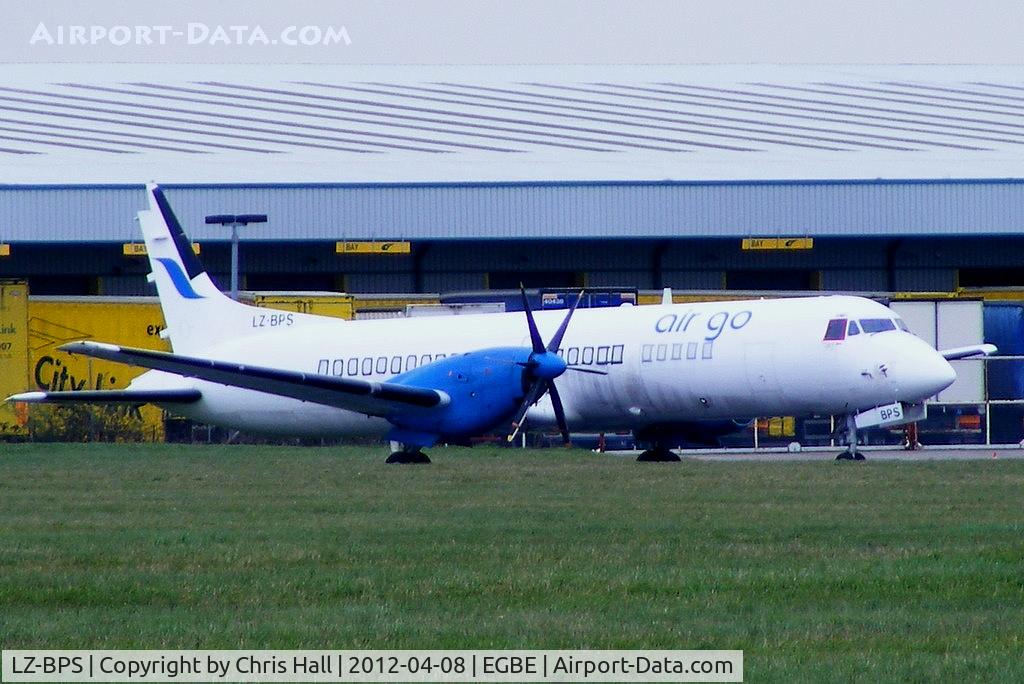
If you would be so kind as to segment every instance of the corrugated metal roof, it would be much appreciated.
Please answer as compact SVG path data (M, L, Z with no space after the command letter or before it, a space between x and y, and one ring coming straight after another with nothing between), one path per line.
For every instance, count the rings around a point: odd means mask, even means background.
M208 214L257 212L269 214L269 222L245 228L245 240L464 239L799 236L1000 235L1024 233L1024 180L963 180L887 181L646 182L302 185L165 185L169 200L194 240L225 240L224 229L203 223ZM133 187L0 186L0 241L130 241L138 239L133 213L146 205L142 185Z
M0 92L0 183L136 183L153 178L173 182L437 182L571 180L697 180L868 178L1021 177L1024 158L1024 68L994 66L530 66L526 67L277 65L34 65L5 65Z

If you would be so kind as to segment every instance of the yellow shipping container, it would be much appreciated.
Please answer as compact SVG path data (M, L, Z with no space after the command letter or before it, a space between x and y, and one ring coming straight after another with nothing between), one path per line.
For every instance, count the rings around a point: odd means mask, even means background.
M366 318L404 316L408 305L438 304L440 299L438 294L397 294L393 295L381 294L360 294L353 296L356 318Z
M6 395L33 389L48 391L122 389L146 369L60 352L57 348L66 343L79 340L92 340L148 349L170 351L170 344L159 336L165 326L158 299L154 297L116 297L28 296L25 283L2 284L0 292L0 390ZM354 317L353 296L344 294L308 292L243 292L241 299L256 306L350 319ZM0 406L0 434L25 435L26 405L4 404ZM144 423L147 439L162 440L164 435L163 411L155 406L147 405L136 409Z
M168 351L171 345L159 336L164 324L158 300L154 297L30 297L28 309L29 371L29 387L51 391L123 389L145 369L93 358L70 355L57 349L60 345L77 340L92 340L148 349ZM163 411L151 404L137 408L127 407L143 420L147 439L163 440Z
M732 291L682 291L673 293L672 300L674 304L703 303L722 301L744 300L764 298L764 293L752 293ZM662 292L641 291L638 297L638 305L659 305L662 301ZM808 295L815 294L809 291Z
M27 285L22 282L0 282L0 403L0 437L9 436L22 436L26 434L27 413L25 404L15 404L1 401L5 397L29 388L28 337L28 306Z
M354 318L354 299L352 295L332 292L250 292L239 292L240 301L260 307L340 318L350 320Z
M795 437L795 418L787 416L785 417L773 417L769 418L768 433L770 437Z

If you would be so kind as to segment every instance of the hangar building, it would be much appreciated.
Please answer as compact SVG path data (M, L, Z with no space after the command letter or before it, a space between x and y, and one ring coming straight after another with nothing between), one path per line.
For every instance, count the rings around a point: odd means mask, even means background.
M266 290L342 290L358 293L472 290L526 285L755 290L952 291L959 287L1024 287L1024 75L1017 66L384 66L140 65L68 65L56 79L51 65L9 65L0 92L0 278L27 278L34 294L148 294L145 260L124 254L123 244L139 240L133 214L145 204L143 182L158 180L214 275L226 285L229 266L228 230L203 221L210 214L267 213L269 223L242 228L243 288ZM337 242L408 240L408 255L338 254ZM748 238L811 238L802 249L743 249Z

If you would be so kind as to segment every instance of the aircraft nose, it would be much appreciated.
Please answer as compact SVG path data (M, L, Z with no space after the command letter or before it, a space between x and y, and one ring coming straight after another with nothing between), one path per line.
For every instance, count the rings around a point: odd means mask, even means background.
M921 340L908 337L897 355L898 359L898 368L893 378L901 399L915 402L934 396L951 385L956 379L956 372L947 360L935 350Z
M930 350L930 354L921 360L918 371L918 377L914 378L915 390L924 397L934 396L951 385L956 379L956 373L951 364L936 351Z

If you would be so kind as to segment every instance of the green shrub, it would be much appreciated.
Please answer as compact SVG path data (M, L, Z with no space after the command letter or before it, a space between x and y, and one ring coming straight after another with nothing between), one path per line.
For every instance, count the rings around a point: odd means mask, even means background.
M132 442L143 441L145 435L143 419L135 406L100 406L84 405L49 405L33 406L29 412L28 427L30 440L38 442Z

